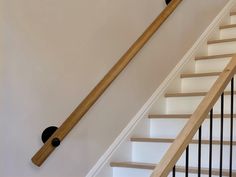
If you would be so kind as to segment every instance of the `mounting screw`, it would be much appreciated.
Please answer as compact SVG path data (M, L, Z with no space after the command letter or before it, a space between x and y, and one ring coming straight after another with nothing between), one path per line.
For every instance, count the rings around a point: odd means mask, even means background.
M60 141L61 142L59 138L55 138L53 139L52 139L51 143L53 147L58 147L60 145Z

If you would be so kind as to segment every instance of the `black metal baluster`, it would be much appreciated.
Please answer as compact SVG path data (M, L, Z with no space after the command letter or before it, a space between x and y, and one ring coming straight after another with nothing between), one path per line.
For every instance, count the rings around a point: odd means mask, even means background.
M233 123L234 115L233 116L234 112L234 78L232 78L231 83L231 101L230 116L230 120L231 118L230 123L230 155L229 170L229 177L232 177L232 171L233 155L233 125L234 121Z
M176 166L174 166L173 169L172 176L175 177L176 171Z
M198 177L202 176L201 175L201 149L202 141L201 143L202 139L202 127L200 126L198 133L198 140L199 138L198 145Z
M219 176L222 177L222 173L223 161L223 139L224 123L224 93L222 93L221 98L221 125L220 130L221 128L220 133L220 171Z
M186 166L185 177L188 177L189 169L189 146L187 146L186 151Z
M209 140L210 138L209 147L209 177L213 176L212 175L212 147L213 133L213 109L211 109L210 114L210 135Z

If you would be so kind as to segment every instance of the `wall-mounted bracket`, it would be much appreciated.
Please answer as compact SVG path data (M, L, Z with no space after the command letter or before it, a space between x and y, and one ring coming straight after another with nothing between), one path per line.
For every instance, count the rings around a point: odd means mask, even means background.
M173 0L165 0L165 1L167 5Z
M53 126L49 126L51 127L46 128L43 132L41 136L41 138L44 144L48 139L49 139L58 128L59 127ZM59 138L56 138L52 139L51 143L53 147L56 147L60 145L60 140Z

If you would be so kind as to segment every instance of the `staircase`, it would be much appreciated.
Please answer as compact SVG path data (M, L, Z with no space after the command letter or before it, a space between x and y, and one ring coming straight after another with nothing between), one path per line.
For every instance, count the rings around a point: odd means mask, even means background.
M181 73L178 80L177 78L174 84L180 85L180 91L176 92L170 91L166 92L152 107L141 123L145 124L145 133L133 133L128 139L126 143L128 148L117 150L116 154L111 157L108 163L110 167L106 166L102 171L107 171L111 170L113 177L147 177L151 175L153 170L166 152L186 123L191 115L195 110L232 57L236 52L236 12L229 12L228 19L229 24L219 25L219 38L207 40L207 55L196 55L192 60L194 64L194 72L186 72ZM218 100L214 108L213 120L213 146L212 155L213 159L212 164L212 176L219 176L220 129L220 100ZM224 153L222 175L229 176L229 163L230 127L230 112L229 107L225 107L224 114L224 129L223 152ZM209 156L209 115L202 125L202 164L201 177L209 176L209 170L208 166ZM198 138L197 133L190 145L189 158L189 176L199 176L197 167L198 165ZM185 154L183 154L176 166L176 176L180 177L185 175ZM232 176L236 177L236 132L235 130L233 145L233 169ZM230 103L230 87L226 87L224 103L226 105ZM234 127L236 127L236 121L234 121ZM167 90L174 90L171 87ZM100 174L99 177L106 177Z

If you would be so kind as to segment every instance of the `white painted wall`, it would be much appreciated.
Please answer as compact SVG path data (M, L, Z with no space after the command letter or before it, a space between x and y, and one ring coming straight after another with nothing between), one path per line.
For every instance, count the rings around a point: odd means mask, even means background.
M163 1L159 0L140 1L132 0L99 0L95 1L81 0L64 1L60 0L35 1L29 0L2 0L3 6L2 16L4 20L1 30L4 38L2 62L0 82L0 158L0 177L84 177L98 159L158 86L191 46L228 0L190 0L184 1L143 50L114 83L63 142L61 146L54 152L42 167L38 168L31 164L30 159L37 149L41 147L40 134L47 126L54 125L59 126L64 120L104 75L133 42L164 7Z

